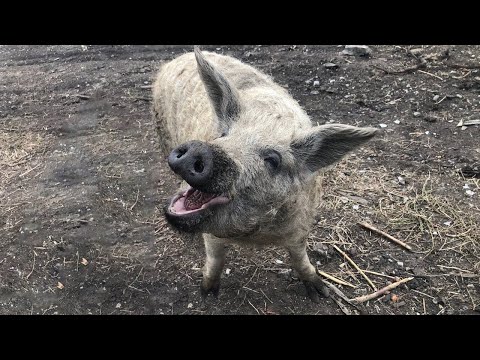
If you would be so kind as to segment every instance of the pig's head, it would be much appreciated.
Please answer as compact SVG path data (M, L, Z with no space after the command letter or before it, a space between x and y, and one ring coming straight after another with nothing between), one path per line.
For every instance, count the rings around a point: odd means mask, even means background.
M309 205L303 190L319 170L340 160L345 154L359 146L375 135L376 129L334 124L305 128L301 130L275 129L275 118L268 126L269 114L260 114L248 108L248 104L244 104L238 92L226 78L196 49L195 53L199 72L214 110L215 121L218 125L218 137L209 142L193 141L178 146L169 155L168 162L172 170L183 178L189 185L171 199L165 210L167 219L177 229L188 232L207 232L219 237L245 237L263 228L274 227L277 222L288 221L289 213L287 207ZM258 117L258 121L252 121L251 116Z

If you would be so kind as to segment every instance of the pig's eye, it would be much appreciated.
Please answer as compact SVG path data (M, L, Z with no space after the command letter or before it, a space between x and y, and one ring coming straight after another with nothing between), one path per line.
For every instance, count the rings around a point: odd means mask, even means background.
M275 170L279 168L281 164L281 156L278 152L274 151L272 151L267 154L264 155L264 159L266 166L270 167L273 170Z
M222 132L221 135L220 135L214 139L216 139L221 138L227 136L227 132Z

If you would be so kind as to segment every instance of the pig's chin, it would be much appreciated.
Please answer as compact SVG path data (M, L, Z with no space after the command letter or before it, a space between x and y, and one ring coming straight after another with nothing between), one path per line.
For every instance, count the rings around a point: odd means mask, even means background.
M198 231L205 219L210 215L221 205L230 202L230 199L226 196L222 194L212 194L201 191L189 186L189 188L179 193L172 198L166 209L166 217L168 221L178 229L189 232L193 232Z

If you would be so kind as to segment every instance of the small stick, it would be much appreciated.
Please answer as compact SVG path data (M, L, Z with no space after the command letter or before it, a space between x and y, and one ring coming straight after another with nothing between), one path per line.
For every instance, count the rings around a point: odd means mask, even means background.
M405 248L410 251L412 251L412 247L407 244L382 231L365 222L358 222L357 224L363 227L379 234L385 237L395 243Z
M388 74L396 74L410 73L415 71L426 66L424 62L422 62L414 66L408 67L407 67L401 70L388 70L374 64L372 66L378 69L383 71Z
M414 277L410 277L398 281L387 286L373 293L363 296L349 300L355 303L362 303L373 299L378 297L395 288L402 284L414 279Z
M443 77L442 79L441 77L436 75L422 70L419 70L417 71L425 74L436 78L442 81L443 81Z
M388 278L393 280L397 280L397 278L395 277L380 273L368 270L362 270L366 273L367 273L379 276Z
M260 289L260 290L265 297L269 302L273 304L273 301L270 299L268 297L263 291L263 290Z
M340 290L334 285L326 281L322 282L338 296L342 299L347 303L353 307L358 311L361 313L362 313L362 311L356 304L352 303L348 297Z
M76 94L75 96L83 100L87 100L90 99L90 96L85 95L81 94Z
M248 300L247 300L250 305L254 308L258 315L260 315L260 314L256 307Z
M375 286L364 272L358 267L354 261L347 256L345 252L344 252L340 249L334 244L332 244L333 247L349 261L352 266L361 274L372 288L376 291L377 291L377 288Z
M33 170L34 170L40 166L41 165L43 164L37 164L39 165L35 166L29 170L25 171L23 174L21 174L17 176L23 177Z
M132 211L136 204L137 204L139 195L139 189L137 189L137 193L135 203L128 209L131 211Z
M457 270L462 272L471 273L472 273L471 271L462 269L457 267L452 266L438 265L437 265L438 267L443 268Z
M434 104L438 104L437 105L441 103L442 101L446 99L447 96L444 96L443 98L436 103Z
M329 283L329 282L324 281L323 283L335 293L335 294L348 303L354 306L346 295L335 286L334 285Z
M26 276L27 281L29 277L30 277L34 270L35 266L36 253L37 252L33 251L34 256L33 260L33 264L31 272Z
M337 278L322 271L318 270L317 271L318 273L328 279L338 284L348 286L353 288L357 288L355 286L343 280L341 280Z
M334 302L338 305L342 312L346 315L352 315L352 313L346 306L341 303L341 301L334 298L333 297Z

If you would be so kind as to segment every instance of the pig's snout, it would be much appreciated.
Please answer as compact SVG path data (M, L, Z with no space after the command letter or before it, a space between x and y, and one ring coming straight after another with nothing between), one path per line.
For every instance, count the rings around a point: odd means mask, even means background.
M168 158L168 163L172 170L183 178L188 183L195 188L205 186L211 177L213 172L213 152L208 144L198 141L192 141L181 145L174 149L170 154Z

